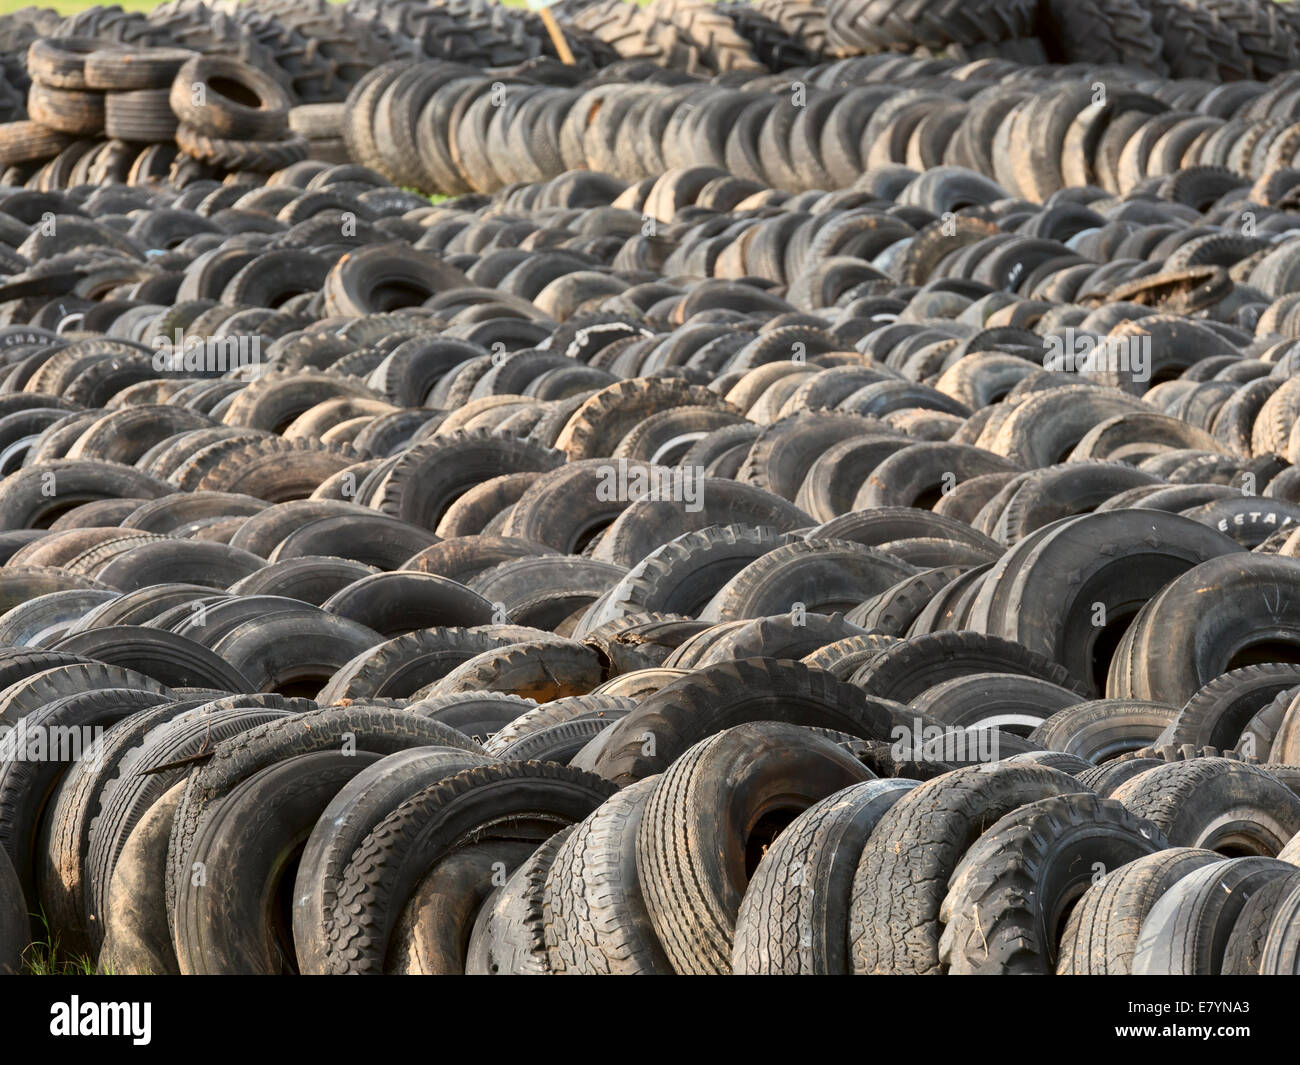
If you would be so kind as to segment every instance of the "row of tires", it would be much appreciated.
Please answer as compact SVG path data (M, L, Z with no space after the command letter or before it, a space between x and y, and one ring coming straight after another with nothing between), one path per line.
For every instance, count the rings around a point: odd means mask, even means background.
M765 0L716 4L705 0L657 0L646 6L619 0L566 0L554 9L579 70L594 71L620 59L643 60L683 72L782 71L836 58L886 52L920 52L962 60L1001 58L1030 64L1083 62L1122 65L1138 72L1213 82L1255 78L1264 81L1295 66L1298 22L1287 4L1264 0L992 0L955 4L948 0L827 0ZM344 5L321 0L249 0L206 4L197 0L170 0L145 14L102 5L63 19L46 9L28 8L1 17L0 52L12 94L10 118L19 118L28 79L22 53L35 37L53 35L130 46L179 47L246 60L275 77L301 104L337 101L371 68L392 58L456 60L480 68L507 68L555 60L555 48L536 13L481 0L417 3L413 0L352 0Z
M1127 68L1090 66L1020 66L1003 60L955 61L879 54L771 75L739 70L709 79L664 70L645 60L620 62L580 85L558 83L542 69L501 78L455 62L393 63L378 67L355 85L340 121L352 157L402 185L436 193L494 192L513 183L543 181L571 169L592 169L633 181L659 177L666 169L704 166L725 169L733 176L790 192L852 188L864 169L896 165L923 170L951 164L979 172L1013 195L1040 203L1062 189L1095 186L1115 195L1147 189L1182 170L1215 167L1252 182L1294 164L1300 143L1300 77L1290 70L1269 81L1242 81L1227 85L1140 77Z
M22 730L103 727L95 758L6 761L0 775L3 961L16 969L31 931L21 900L26 886L65 951L89 952L103 973L709 974L1296 974L1300 893L1300 771L1165 749L1171 760L1132 758L1095 765L1046 750L960 767L866 740L869 713L848 732L771 720L776 702L796 698L785 719L839 718L861 697L832 692L816 671L756 658L698 671L636 702L598 693L532 705L514 696L474 693L387 706L173 691L123 667L10 650L0 661L4 714ZM571 758L518 759L534 738L597 721L597 737L635 721L673 744L654 768L628 780L603 774L591 740ZM515 714L483 747L468 733ZM266 899L292 900L292 922L278 920Z

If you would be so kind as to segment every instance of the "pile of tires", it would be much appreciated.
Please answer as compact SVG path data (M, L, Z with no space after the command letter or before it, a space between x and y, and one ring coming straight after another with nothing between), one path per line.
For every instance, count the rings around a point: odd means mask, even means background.
M1249 4L848 3L565 0L558 8L580 62L560 65L536 16L472 0L216 6L174 0L147 16L98 7L49 30L30 12L0 26L27 50L28 119L0 127L0 820L0 971L81 965L112 973L843 974L1276 974L1300 972L1300 99L1281 14ZM1062 65L1087 34L1115 53Z
M5 965L20 968L39 911L67 950L114 972L1294 972L1300 776L1300 494L1292 401L1297 359L1287 170L1253 184L1226 171L1188 171L1129 192L1065 189L1035 204L968 170L869 167L851 190L788 193L711 168L672 169L646 182L581 171L433 206L361 165L300 161L269 174L0 191L0 352L0 753ZM56 730L96 737L98 758L18 756ZM294 898L291 927L261 902Z
M318 139L323 117L327 134L339 131L328 123L331 114L337 117L338 105L320 104L296 107L317 137L313 142L290 127L291 96L276 80L239 59L201 55L180 48L104 48L91 39L38 38L32 45L27 67L35 74L27 104L30 120L0 125L0 161L16 181L24 173L41 188L60 188L114 180L144 182L170 176L179 181L187 166L193 176L243 171L271 172L308 156L314 142L327 158L337 137Z

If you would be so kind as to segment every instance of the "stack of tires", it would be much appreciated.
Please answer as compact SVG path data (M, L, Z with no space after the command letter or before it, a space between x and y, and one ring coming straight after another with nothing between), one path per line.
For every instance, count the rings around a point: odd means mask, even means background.
M307 157L306 138L289 130L290 97L275 81L244 62L221 57L193 57L178 70L169 88L170 109L179 121L175 133L176 143L185 155L222 170L274 171Z
M30 120L0 125L0 164L36 173L41 186L57 188L107 180L153 180L197 165L203 174L242 170L270 172L307 156L309 141L289 126L290 95L276 80L241 60L165 47L102 47L94 40L53 37L35 40L27 65L36 75L29 97ZM338 105L307 105L307 125L318 134L324 117L328 133L337 134ZM338 157L336 134L321 149Z
M269 174L1 192L0 351L0 716L12 746L60 729L102 730L102 758L0 759L4 965L40 964L38 908L67 951L112 972L859 973L1294 972L1300 820L1300 495L1293 413L1297 360L1287 172L1257 186L1207 173L1128 192L1020 199L968 170L869 168L849 191L789 194L719 171L679 168L642 183L581 171L433 206L361 166L301 161ZM1233 220L1245 210L1280 241L1243 240ZM272 918L266 897L296 899L290 925Z
M64 132L28 120L0 131L0 466L0 970L137 973L920 974L1296 974L1300 952L1300 80L1274 74L1267 18L1228 4L1143 9L1151 25L1232 26L1244 60L1196 82L1136 64L1026 65L1002 54L1090 33L1138 48L1146 22L1129 7L1003 3L836 8L773 0L752 7L659 0L643 9L567 0L559 15L601 42L576 69L553 61L532 18L480 3L211 8L176 0L149 17L101 8L74 18L86 41L33 45L37 109L63 122L83 96L102 109L104 133ZM339 34L367 24L421 51L365 70ZM841 16L869 39L843 58L830 25ZM345 103L328 97L337 70L358 78Z

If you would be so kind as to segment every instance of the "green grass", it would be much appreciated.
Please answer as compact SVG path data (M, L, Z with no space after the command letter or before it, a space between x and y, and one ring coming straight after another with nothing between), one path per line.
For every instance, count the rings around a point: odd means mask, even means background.
M67 955L61 950L58 935L52 931L42 912L40 920L45 932L45 939L30 944L23 955L22 963L24 975L96 975L96 965L90 957L83 955Z

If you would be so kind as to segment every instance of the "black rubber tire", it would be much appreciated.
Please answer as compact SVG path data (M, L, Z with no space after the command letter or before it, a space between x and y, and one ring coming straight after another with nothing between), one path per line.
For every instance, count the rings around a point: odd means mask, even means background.
M1155 823L1175 846L1192 846L1238 854L1275 855L1300 829L1300 797L1264 770L1237 760L1209 757L1169 763L1135 776L1111 793L1113 798L1125 804L1132 812Z
M1278 906L1264 943L1259 969L1260 975L1285 975L1300 972L1300 939L1297 935L1297 915L1300 911L1300 889L1292 891Z
M1151 908L1138 935L1132 962L1133 975L1220 975L1231 931L1251 896L1275 879L1294 876L1295 867L1268 857L1234 858L1192 871L1172 885Z
M93 690L56 699L22 717L17 732L10 733L3 743L0 761L0 846L7 852L18 875L24 898L37 900L36 849L41 817L60 779L76 761L95 757L95 740L83 748L81 739L76 737L71 750L64 750L58 738L66 729L82 736L112 726L132 713L168 701L161 693L121 689ZM30 737L25 748L20 741L24 736ZM32 748L30 744L40 739L40 747Z
M115 975L180 975L168 924L164 889L167 848L172 822L184 785L179 781L152 804L127 836L106 894L106 903L103 909L105 932L96 967L96 972Z
M353 851L360 845L379 822L406 800L431 784L469 768L489 762L485 756L468 751L436 747L417 747L395 752L371 764L346 783L328 803L306 840L298 867L293 916L293 940L300 971L306 974L329 973L328 942L341 878Z
M1068 916L1060 939L1056 971L1058 975L1131 975L1133 956L1142 924L1159 898L1183 877L1206 866L1223 864L1222 857L1208 850L1175 847L1162 850L1107 872L1084 893Z
M1086 690L1082 683L1070 677L1064 668L1012 641L971 632L944 631L910 638L886 650L859 669L852 679L854 684L875 697L907 702L938 684L955 678L983 673L1014 673L1038 678L1080 694L1080 702Z
M543 903L546 880L559 850L577 826L569 825L553 835L539 846L512 872L504 885L494 891L481 909L470 936L465 966L466 975L550 975L543 929Z
M651 921L673 968L680 974L726 973L730 971L735 922L748 882L765 848L795 816L828 794L869 778L871 772L831 739L782 723L756 722L725 730L694 745L666 770L649 798L635 844L637 867Z
M613 795L576 827L561 845L547 875L543 897L543 929L550 972L558 974L599 975L672 975L674 970L659 944L643 896L636 863L636 839L650 795L660 777L653 776L634 783Z
M178 878L172 926L178 964L181 974L292 973L298 968L286 930L270 916L275 912L266 902L288 893L287 877L308 834L337 792L363 769L379 760L376 753L334 750L300 755L270 765L244 780L208 806L205 817L187 851L190 875Z
M1295 577L1295 561L1284 557L1242 553L1213 559L1190 569L1146 604L1130 626L1111 664L1106 694L1116 697L1151 698L1184 704L1208 681L1239 664L1250 645L1290 644L1300 638L1300 607L1285 595L1274 598ZM1215 603L1226 600L1243 604L1229 613Z
M836 729L867 740L883 740L889 737L893 714L885 704L864 697L859 689L836 680L832 675L794 662L752 659L707 667L672 682L639 701L636 709L599 736L599 752L594 746L582 752L571 764L595 772L623 786L665 769L691 746L715 733L749 721L783 721L792 724Z
M356 850L344 875L330 941L330 962L334 972L381 972L400 909L425 873L439 858L470 838L495 839L492 823L509 822L511 838L544 841L556 828L579 823L616 790L605 781L574 769L540 763L513 763L472 768L422 790L382 820ZM388 855L387 861L375 862L371 856Z
M701 620L730 621L801 611L829 614L847 611L916 572L916 568L882 550L849 541L817 539L792 542L761 555L723 585L700 613Z
M938 956L950 974L1051 974L1056 970L1060 929L1072 907L1099 875L1167 847L1167 842L1155 826L1132 815L1120 802L1085 793L1046 798L1020 807L995 822L966 853L952 875L939 917L944 926Z
M495 620L496 610L491 601L451 580L430 574L410 572L390 572L367 576L335 593L322 606L323 610L366 626L389 638L414 630L452 625L466 627L489 624Z
M479 751L477 745L452 728L402 711L377 707L349 706L328 708L272 721L217 744L210 760L191 775L176 818L169 853L168 900L172 906L178 881L187 876L189 846L203 823L210 806L261 769L290 757L324 751L346 749L383 755L410 747L432 745Z
M884 813L919 782L905 779L868 780L829 795L797 816L767 850L751 878L737 918L732 957L732 971L739 975L849 974L847 917L853 878L862 849Z
M1127 752L1141 749L1155 743L1178 717L1178 711L1173 707L1133 700L1095 700L1075 703L1050 716L1034 729L1029 738L1049 749L1071 754L1098 765ZM1098 794L1109 794L1098 788Z
M997 729L1027 737L1052 714L1079 702L1077 693L1039 678L1011 673L976 673L954 678L931 687L907 702L913 710L946 726L970 729Z
M1212 680L1191 697L1176 719L1160 736L1158 742L1178 745L1191 744L1196 747L1212 746L1226 751L1235 748L1242 737L1243 731L1255 715L1284 692L1300 686L1300 666L1283 663L1263 663L1228 671Z
M247 63L224 56L197 56L187 61L177 72L170 88L171 106L179 121L205 137L254 141L272 141L282 139L288 133L288 110L291 102L286 92L273 78Z
M1233 924L1224 953L1221 971L1224 975L1260 975L1267 943L1273 923L1287 897L1300 888L1300 868L1295 873L1269 882L1253 894Z
M1073 777L1043 766L992 764L958 769L928 781L904 796L881 819L863 851L855 875L850 910L849 945L854 973L941 973L939 949L942 926L940 911L949 878L965 852L979 838L985 827L1015 809L1037 800L1086 791Z

